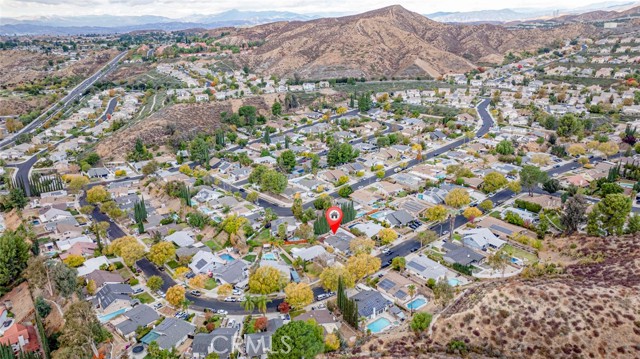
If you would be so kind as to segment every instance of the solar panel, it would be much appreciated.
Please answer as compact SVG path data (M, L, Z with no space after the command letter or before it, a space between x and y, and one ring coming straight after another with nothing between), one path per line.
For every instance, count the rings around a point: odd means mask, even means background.
M494 224L489 227L503 233L507 234L511 235L510 234L514 232L510 230L501 226L497 225Z
M410 262L406 265L410 267L411 267L420 272L421 272L427 269L423 266L413 261Z
M407 296L407 292L406 294L403 290L398 290L394 295L396 298L403 299Z
M386 291L387 291L395 286L395 284L394 282L390 280L385 278L378 284L378 286Z

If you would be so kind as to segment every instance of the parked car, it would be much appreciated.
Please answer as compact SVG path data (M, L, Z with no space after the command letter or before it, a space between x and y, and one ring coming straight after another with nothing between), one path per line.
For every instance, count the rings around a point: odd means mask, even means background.
M223 300L226 302L235 302L237 301L235 297L227 297Z
M191 293L191 294L197 297L201 296L203 294L198 290L193 290L189 292Z
M235 289L232 292L233 295L243 295L244 291L243 290Z
M185 276L185 278L190 279L195 277L196 275L192 272L188 272Z
M218 309L220 310L217 310L217 314L226 315L228 314L228 311L222 309Z
M136 288L133 292L133 294L138 294L143 292L145 290L142 288Z
M154 310L155 309L159 309L164 306L163 305L163 304L159 302L153 305Z
M159 290L155 293L162 298L165 298L166 294L161 290Z

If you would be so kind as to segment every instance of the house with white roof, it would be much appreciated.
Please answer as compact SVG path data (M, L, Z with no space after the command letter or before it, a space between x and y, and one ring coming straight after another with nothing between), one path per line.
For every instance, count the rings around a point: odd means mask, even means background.
M109 266L109 262L106 256L101 256L86 260L83 265L77 268L78 276L81 277L86 275L96 270L99 270L102 265Z
M220 266L224 265L227 262L218 256L210 252L199 250L193 257L190 264L188 265L192 272L196 274L205 273L205 274Z
M192 236L191 232L185 231L178 231L170 235L165 238L165 241L172 242L179 246L180 247L187 247L192 245L196 242L195 241Z
M465 246L478 250L486 251L489 248L495 249L499 249L507 243L500 239L491 232L491 230L487 228L476 228L462 232L462 240Z

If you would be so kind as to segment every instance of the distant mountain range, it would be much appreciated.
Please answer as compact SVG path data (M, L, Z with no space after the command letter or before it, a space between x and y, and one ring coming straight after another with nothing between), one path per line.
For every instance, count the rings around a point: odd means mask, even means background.
M348 15L343 13L304 14L282 11L252 11L230 10L218 14L200 15L193 15L177 19L153 15L133 16L97 15L85 16L58 16L42 17L28 20L5 18L0 18L0 35L74 35L90 33L98 34L121 33L143 30L158 30L171 31L198 28L210 29L214 28L251 26L282 21L305 21L322 18ZM487 10L463 12L439 12L423 15L432 20L447 23L502 23L518 21L528 21L540 19L561 18L581 19L580 14L595 12L607 12L609 17L614 16L613 11L623 11L639 3L635 2L604 2L573 9L513 9Z
M173 19L160 16L123 16L103 15L59 17L61 16L44 17L31 20L9 19L1 19L0 35L43 35L47 34L64 35L73 35L89 33L103 34L112 33L123 33L141 30L163 30L170 31L194 28L215 28L231 26L248 26L281 21L304 21L318 18L327 14L317 14L311 15L277 11L250 11L230 10L222 13L211 15L196 15L178 19Z
M625 2L603 2L570 9L563 8L533 9L524 8L520 9L514 9L486 10L462 12L438 12L424 15L434 21L454 23L500 23L516 21L522 21L542 19L547 19L562 16L572 16L597 11L606 11L610 12L617 11L623 11L634 6L640 5L640 3L627 1Z

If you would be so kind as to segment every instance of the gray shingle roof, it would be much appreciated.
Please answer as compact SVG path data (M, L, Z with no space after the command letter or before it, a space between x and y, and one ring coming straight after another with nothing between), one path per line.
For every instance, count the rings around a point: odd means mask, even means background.
M130 300L130 294L134 292L131 287L127 284L107 284L95 294L98 302L103 310L110 306L114 302L117 300Z
M199 333L194 336L192 347L192 351L194 354L198 354L203 357L209 354L209 350L211 345L213 346L213 352L218 354L221 359L226 359L233 351L234 336L238 333L235 328L218 328L207 334L203 333Z
M123 335L127 335L135 331L138 326L146 326L151 323L157 320L159 316L157 312L147 305L141 304L126 312L124 314L128 319L116 325L116 328L120 330Z
M385 217L386 219L390 223L395 226L403 226L410 222L410 221L414 220L414 217L405 210L399 210L389 214Z
M447 253L443 257L444 260L450 263L457 263L463 265L469 265L475 262L478 262L484 258L485 256L470 249L469 248L455 245L452 245Z
M187 336L195 331L195 326L181 319L173 318L167 318L152 331L160 335L155 340L161 349L170 349L180 343Z

